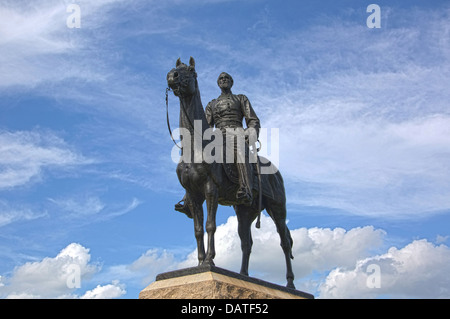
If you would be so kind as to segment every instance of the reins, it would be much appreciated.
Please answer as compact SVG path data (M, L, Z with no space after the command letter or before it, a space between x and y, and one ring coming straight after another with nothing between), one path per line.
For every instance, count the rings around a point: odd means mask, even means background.
M171 89L168 87L165 92L166 110L166 114L167 124L170 135L171 138L175 145L180 149L182 149L182 147L177 144L173 136L172 131L170 126L169 113L169 112L168 93Z
M182 149L176 142L174 138L171 130L169 117L168 102L168 92L171 90L169 86L168 88L166 88L165 96L166 104L166 116L168 129L172 140L176 146L180 149ZM180 103L180 107L188 121L194 133L194 134L198 134L198 132L196 132L195 127L187 113L185 106L183 103ZM202 136L202 134L199 135Z

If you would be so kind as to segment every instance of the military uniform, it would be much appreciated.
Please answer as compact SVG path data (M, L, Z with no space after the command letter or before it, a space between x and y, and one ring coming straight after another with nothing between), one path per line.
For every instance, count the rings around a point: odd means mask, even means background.
M209 102L205 110L206 118L210 126L215 127L222 130L225 135L224 142L230 141L230 137L227 133L227 129L243 128L243 119L245 119L247 128L253 128L256 134L255 143L258 136L260 127L260 122L247 97L241 94L235 95L231 93L223 93L216 99ZM238 171L240 189L237 194L237 199L242 201L245 204L251 204L252 200L252 170L248 154L249 154L248 145L244 145L244 150L238 148L237 138L233 141L234 149L230 149L229 145L224 145L227 152L234 151L233 157Z
M248 128L254 128L258 133L260 128L260 122L253 109L247 97L241 94L237 95L230 93L226 94L222 94L216 99L209 102L205 110L206 117L209 124L212 128L214 126L222 130L229 128L243 127L243 120L245 117L246 124Z

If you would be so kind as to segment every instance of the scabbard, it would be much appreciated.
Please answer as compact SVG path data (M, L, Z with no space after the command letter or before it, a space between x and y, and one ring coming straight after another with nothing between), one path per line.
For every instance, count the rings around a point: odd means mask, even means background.
M260 160L258 155L256 163L257 167L258 187L259 188L258 193L258 214L257 221L255 226L259 229L260 227L260 223L262 207L262 192L263 194L262 187L261 175L260 166Z

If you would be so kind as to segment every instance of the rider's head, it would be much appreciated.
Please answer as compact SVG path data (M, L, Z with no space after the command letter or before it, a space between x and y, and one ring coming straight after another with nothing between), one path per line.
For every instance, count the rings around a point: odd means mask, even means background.
M217 82L218 86L222 89L226 89L230 90L233 85L233 79L228 73L224 72L222 72L219 76Z

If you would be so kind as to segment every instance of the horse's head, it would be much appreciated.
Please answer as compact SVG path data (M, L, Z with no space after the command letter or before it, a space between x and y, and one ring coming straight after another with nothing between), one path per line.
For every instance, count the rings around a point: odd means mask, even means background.
M195 69L195 63L194 59L190 56L189 66L181 62L180 57L176 63L176 67L170 71L167 75L167 80L169 88L173 90L174 94L179 97L184 96L188 96L193 95L196 91L197 87L196 80L197 75Z

